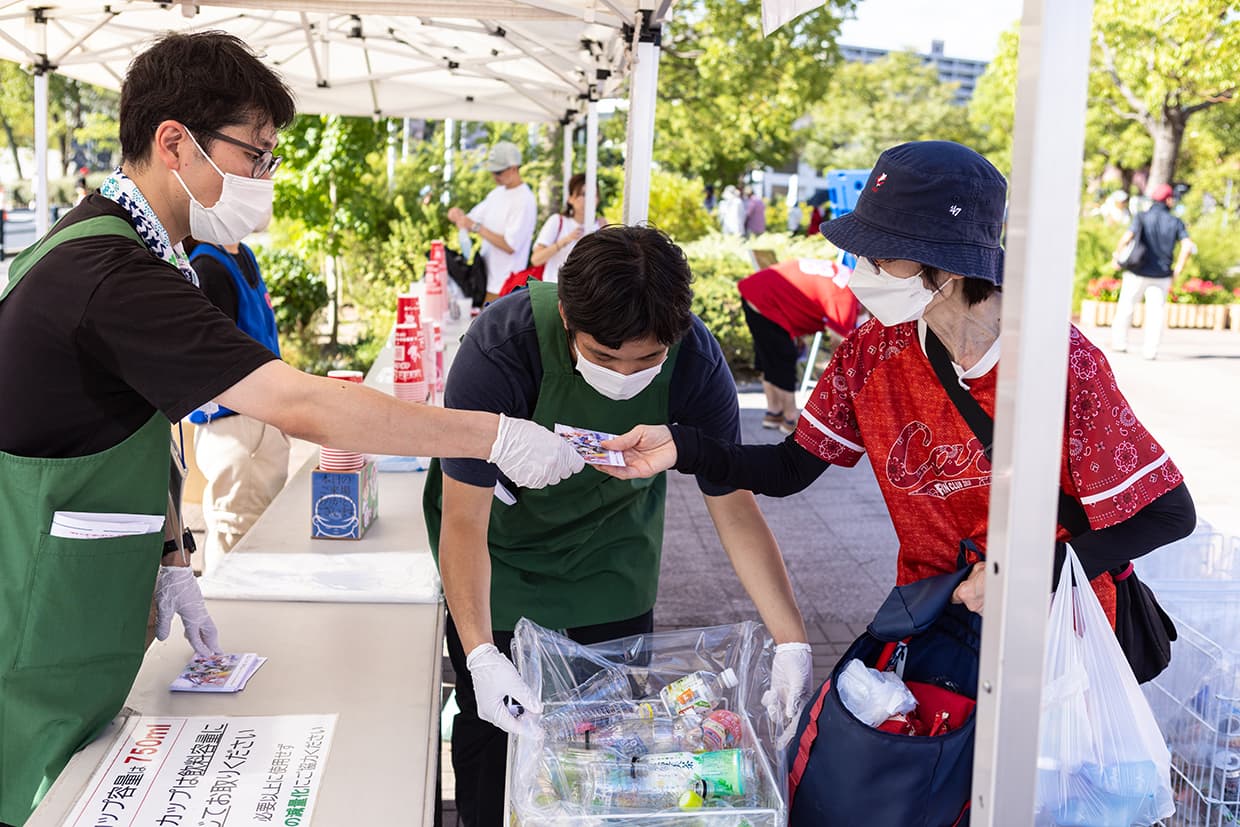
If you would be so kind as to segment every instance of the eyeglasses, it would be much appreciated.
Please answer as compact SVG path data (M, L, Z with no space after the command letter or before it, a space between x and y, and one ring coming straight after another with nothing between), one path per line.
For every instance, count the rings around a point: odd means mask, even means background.
M213 130L203 129L195 129L198 133L233 145L243 149L254 157L254 165L251 172L251 178L264 178L273 174L278 168L282 161L282 156L276 156L269 150L265 150Z

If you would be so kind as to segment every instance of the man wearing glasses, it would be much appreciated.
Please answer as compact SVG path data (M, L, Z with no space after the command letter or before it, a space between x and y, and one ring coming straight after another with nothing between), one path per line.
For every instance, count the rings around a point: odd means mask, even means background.
M200 655L222 650L189 564L177 515L183 451L169 444L169 424L213 402L307 440L358 452L486 458L521 486L544 487L582 469L582 460L567 443L535 423L482 412L451 411L406 403L364 386L303 374L244 332L205 297L181 242L189 236L217 245L235 244L270 220L277 130L292 121L296 107L288 87L237 38L217 32L167 35L133 61L122 86L120 112L121 165L42 239L13 261L0 303L0 393L0 825L22 825L74 751L89 742L121 708L142 660L153 595L158 637L167 638L173 614L180 616L189 642ZM115 513L163 527L136 534L115 529ZM79 512L77 527L66 531L67 512Z

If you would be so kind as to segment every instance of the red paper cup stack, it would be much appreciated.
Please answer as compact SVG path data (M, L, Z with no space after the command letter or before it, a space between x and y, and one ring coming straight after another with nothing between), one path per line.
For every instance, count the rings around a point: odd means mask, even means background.
M435 404L435 394L437 387L437 366L434 356L433 324L437 324L433 322L423 327L423 355L424 377L428 393L430 404Z
M411 294L399 294L398 299L396 325L411 324L420 327L421 323L420 301L418 296Z
M319 468L324 471L347 472L361 469L365 462L364 454L321 446ZM364 381L364 375L361 371L349 370L332 370L327 373L327 377L360 384Z
M436 393L442 395L445 388L444 347L440 323L436 320L432 325L432 351L434 355L436 381L435 386Z
M394 337L393 390L397 399L415 402L425 402L428 391L424 367L424 338L419 326L411 324L396 324Z
M332 370L327 373L327 377L359 384L364 383L364 372L356 370Z
M425 276L426 290L427 312L431 319L442 319L447 309L446 278L446 258L443 240L433 240L431 244L431 249Z

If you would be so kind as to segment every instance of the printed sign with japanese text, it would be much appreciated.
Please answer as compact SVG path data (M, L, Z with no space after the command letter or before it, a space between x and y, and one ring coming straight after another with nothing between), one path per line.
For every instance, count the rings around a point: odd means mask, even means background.
M136 717L127 722L120 738L103 760L65 824L70 827L123 827L127 825L159 825L163 827L237 827L241 825L280 825L298 827L310 824L336 720L335 714L245 717Z

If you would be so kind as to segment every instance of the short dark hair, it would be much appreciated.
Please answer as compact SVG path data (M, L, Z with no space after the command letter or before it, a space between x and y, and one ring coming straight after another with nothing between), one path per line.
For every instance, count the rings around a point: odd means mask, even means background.
M558 294L569 331L587 333L607 348L618 349L626 342L652 335L663 345L671 346L681 339L692 325L692 274L685 254L666 234L651 226L610 225L586 235L577 242L559 272Z
M962 282L963 293L967 306L974 306L984 301L994 294L1002 292L1001 288L988 280L974 277L963 277ZM941 284L941 276L945 271L927 265L923 265L925 276L932 288L938 288Z
M578 191L584 192L586 181L586 177L585 173L576 173L569 178L567 189L567 196L571 196ZM567 217L574 217L574 209L571 203L566 198L563 213Z
M210 130L252 122L269 123L279 130L291 123L297 111L292 92L275 72L263 63L241 39L218 30L186 34L168 33L130 63L120 92L119 133L123 161L142 166L150 159L152 141L159 123L175 119L191 129ZM205 152L210 148L210 137L194 134Z

